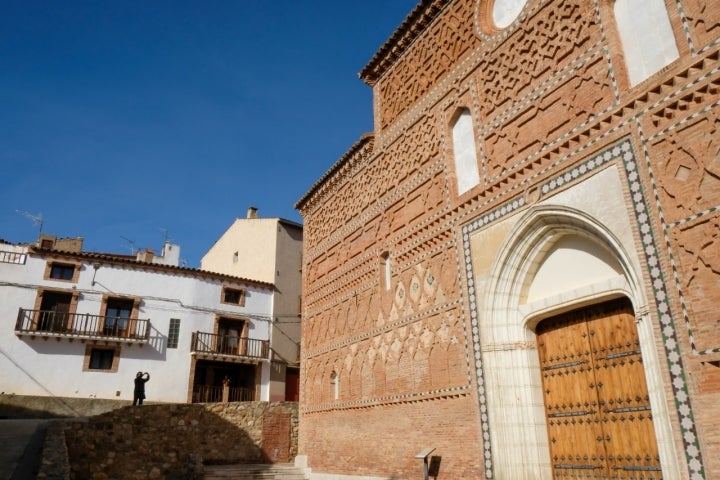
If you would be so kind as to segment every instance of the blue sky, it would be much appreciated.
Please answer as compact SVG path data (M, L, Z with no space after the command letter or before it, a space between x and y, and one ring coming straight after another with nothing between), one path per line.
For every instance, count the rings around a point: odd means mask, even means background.
M356 76L416 4L417 0L308 1L290 0L113 0L100 2L95 0L2 0L0 34L0 238L13 243L33 242L40 228L22 212L43 218L42 232L63 237L85 237L85 250L128 254L133 247L160 250L166 235L181 247L181 257L189 267L199 267L200 258L236 217L244 217L249 206L258 207L260 217L279 217L302 222L293 205L363 133L372 131L372 90Z

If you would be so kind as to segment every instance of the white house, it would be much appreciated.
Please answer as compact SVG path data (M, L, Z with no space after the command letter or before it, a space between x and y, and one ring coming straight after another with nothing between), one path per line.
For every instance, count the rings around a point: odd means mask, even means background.
M209 402L225 400L270 400L270 327L274 287L272 283L241 278L178 266L179 246L167 243L158 257L148 250L131 256L82 251L82 238L60 239L42 234L37 244L16 245L0 242L0 393L39 396L121 399L132 400L135 373L139 371L150 373L151 379L146 388L148 401L169 402Z

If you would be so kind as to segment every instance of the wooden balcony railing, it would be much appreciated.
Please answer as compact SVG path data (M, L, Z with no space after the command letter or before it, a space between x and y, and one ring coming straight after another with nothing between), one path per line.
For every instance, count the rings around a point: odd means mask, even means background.
M38 310L28 310L20 308L15 327L16 334L77 338L108 339L119 339L127 341L134 341L147 342L150 331L150 321L146 319L133 319L86 314L68 313Z
M217 386L197 385L193 387L192 403L216 403L223 402L223 386ZM254 401L254 389L243 387L228 387L228 401L231 402Z
M265 340L260 340L227 335L221 335L203 332L193 332L192 337L191 352L213 355L219 355L250 358L257 359L269 359L269 342Z

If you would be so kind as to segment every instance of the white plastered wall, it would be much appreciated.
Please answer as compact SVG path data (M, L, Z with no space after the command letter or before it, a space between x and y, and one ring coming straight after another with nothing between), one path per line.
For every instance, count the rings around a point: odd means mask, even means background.
M614 4L614 13L624 52L626 68L632 85L636 85L680 57L664 0L616 0Z
M641 266L636 253L631 226L618 173L615 167L609 167L580 183L520 213L473 233L470 241L479 325L479 346L481 353L495 474L496 479L551 479L549 451L538 356L534 330L540 320L564 311L622 296L628 297L634 306L664 478L678 478L679 473L655 340L642 283Z
M458 194L463 194L475 186L479 183L479 174L476 149L475 148L475 135L473 129L472 118L469 110L463 109L452 127L453 147L455 162Z

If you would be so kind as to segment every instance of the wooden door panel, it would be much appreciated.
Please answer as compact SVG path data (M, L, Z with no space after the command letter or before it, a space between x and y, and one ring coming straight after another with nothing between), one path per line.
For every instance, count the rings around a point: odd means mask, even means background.
M596 380L608 460L608 466L611 472L617 472L625 478L642 478L648 480L660 478L661 474L647 386L635 321L630 304L621 302L613 302L596 309L594 315L587 320L594 359Z
M538 329L538 345L547 419L548 432L551 449L551 461L555 478L562 479L593 479L606 473L604 444L596 439L603 434L600 424L597 395L594 388L594 372L587 326L584 322L572 317L562 316L551 322L543 322Z
M661 478L658 454L634 315L629 301L623 299L564 314L542 322L537 329L538 347L554 479L571 479L656 480Z

